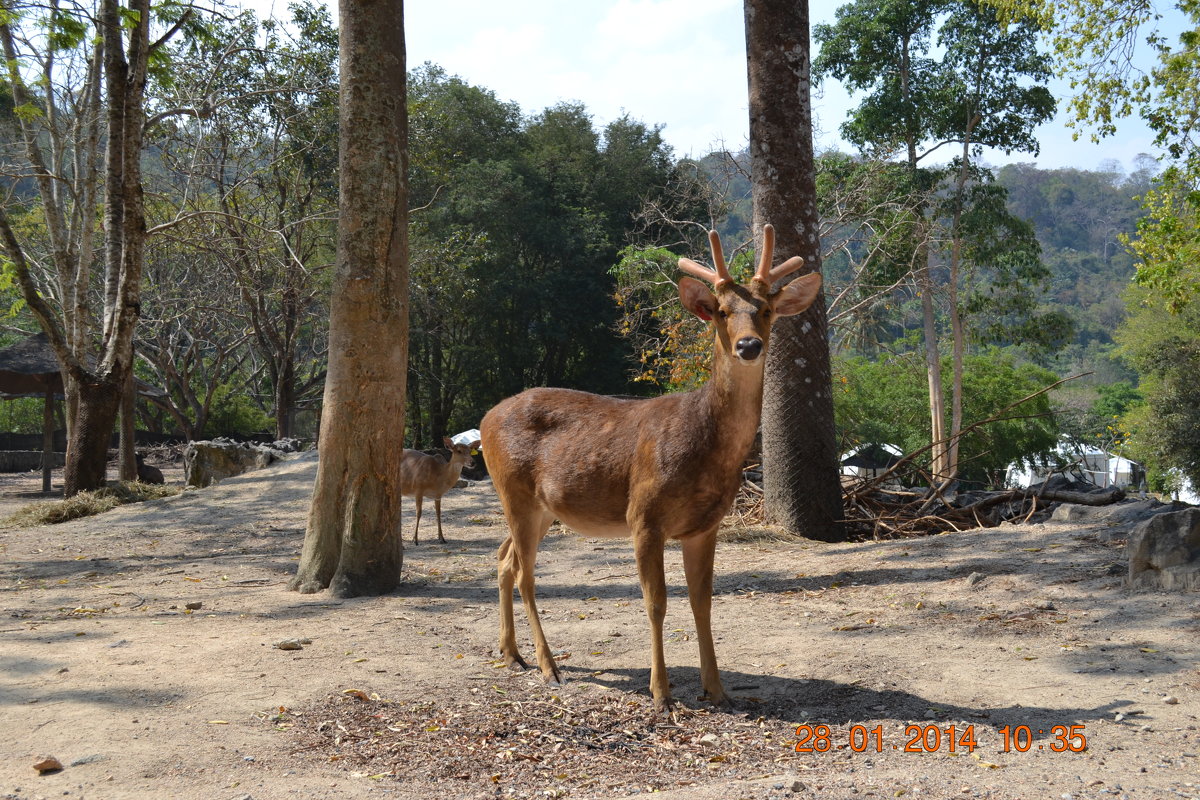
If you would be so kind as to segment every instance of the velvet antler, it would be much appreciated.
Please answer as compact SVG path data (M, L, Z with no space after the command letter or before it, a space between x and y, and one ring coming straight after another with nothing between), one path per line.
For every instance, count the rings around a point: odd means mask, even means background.
M693 276L712 283L716 288L734 282L727 268L719 236L715 230L709 231L709 237L715 271L685 257L679 259L679 269Z
M772 225L766 223L763 227L763 246L759 264L753 280L762 283L765 289L769 291L775 281L803 267L805 262L801 256L794 256L778 266L773 268L771 267L774 251L774 230Z

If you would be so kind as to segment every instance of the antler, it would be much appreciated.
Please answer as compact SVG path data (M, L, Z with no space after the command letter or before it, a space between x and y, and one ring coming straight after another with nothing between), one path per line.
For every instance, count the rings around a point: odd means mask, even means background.
M763 246L759 264L753 280L760 282L769 290L775 281L801 268L806 263L801 256L794 256L778 266L773 268L771 266L774 250L774 230L772 225L766 223L763 227Z
M728 270L724 259L723 252L718 233L714 230L709 231L709 237L715 271L708 268L690 259L683 257L679 258L679 268L693 276L709 282L718 288L723 285L733 283L733 279Z

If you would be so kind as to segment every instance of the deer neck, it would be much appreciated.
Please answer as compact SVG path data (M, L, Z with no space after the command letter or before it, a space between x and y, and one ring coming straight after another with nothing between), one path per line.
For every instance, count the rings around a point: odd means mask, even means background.
M710 381L701 389L707 411L714 420L714 433L723 452L736 462L735 467L740 470L742 461L755 439L761 416L765 362L765 354L749 365L734 356L718 341L714 351Z

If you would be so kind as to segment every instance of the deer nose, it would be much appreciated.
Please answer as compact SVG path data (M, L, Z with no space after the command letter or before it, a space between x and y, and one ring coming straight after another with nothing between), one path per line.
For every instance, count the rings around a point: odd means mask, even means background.
M763 349L763 344L762 340L756 337L745 337L737 341L735 348L738 357L745 361L754 361L761 353Z

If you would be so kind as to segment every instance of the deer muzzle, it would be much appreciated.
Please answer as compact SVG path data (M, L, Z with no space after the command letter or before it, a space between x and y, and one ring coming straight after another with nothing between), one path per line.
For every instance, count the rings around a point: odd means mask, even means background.
M748 336L740 339L736 342L735 351L738 357L744 361L751 362L757 359L763 350L763 343L761 339L757 337Z

